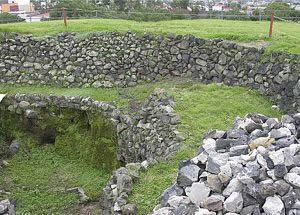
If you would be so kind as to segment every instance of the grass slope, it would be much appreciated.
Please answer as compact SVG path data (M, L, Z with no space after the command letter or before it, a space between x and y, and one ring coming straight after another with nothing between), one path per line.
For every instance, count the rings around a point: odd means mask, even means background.
M300 31L300 24L287 23L283 22L276 22L275 21L272 40L268 38L269 25L268 21L257 22L251 21L214 20L180 20L153 22L140 22L127 20L109 19L85 19L81 20L70 20L67 28L64 27L63 21L57 21L34 23L22 23L4 24L0 25L0 32L17 32L30 33L36 36L42 36L51 34L55 34L63 32L75 32L84 34L91 32L111 31L124 32L131 30L140 34L148 32L165 35L169 33L180 34L191 34L201 38L212 39L220 38L221 39L243 42L257 42L266 41L270 44L269 51L275 50L282 51L288 51L292 53L300 54L300 41L299 37Z
M190 158L196 154L201 142L204 132L210 129L226 129L231 126L236 116L243 116L249 112L257 112L274 117L280 117L281 113L271 110L271 102L267 100L256 92L242 87L234 87L220 86L216 84L204 85L189 81L171 82L164 82L153 84L141 85L133 88L123 89L68 89L25 87L18 87L0 84L0 92L9 94L18 93L37 93L52 94L70 96L78 95L85 96L90 96L95 99L110 102L114 101L119 107L127 108L129 98L134 98L140 101L144 100L156 87L163 88L169 95L173 96L177 104L175 110L181 117L181 124L178 128L186 138L183 148L168 162L163 162L156 165L141 175L138 183L134 186L134 190L130 197L130 202L138 205L139 209L139 214L146 214L152 210L159 201L159 197L166 188L175 182L179 160ZM20 154L11 161L11 167L3 173L12 178L17 178L17 180L13 180L11 192L16 193L16 197L21 203L21 205L29 204L29 207L33 207L30 212L42 207L44 211L58 211L62 208L68 208L75 204L77 198L75 196L62 194L57 196L55 192L51 192L39 194L39 198L32 194L35 184L39 185L37 189L38 194L40 189L46 191L58 185L63 186L69 185L76 186L82 186L87 189L88 193L96 198L99 196L99 188L103 185L102 183L106 176L101 170L91 169L71 162L60 156L53 154L51 149L43 148L37 150L28 161L21 162L23 154ZM31 192L23 192L21 188L24 183L26 188L26 186L32 186ZM55 179L58 175L62 175L58 179L67 177L67 180L63 183ZM119 96L126 91L128 98L125 98ZM21 208L21 211L29 211L29 208Z
M177 175L179 162L184 159L191 158L196 155L204 133L210 129L220 129L224 130L231 127L236 116L243 116L247 113L252 112L258 112L273 117L280 117L280 113L272 110L270 101L268 101L262 96L251 90L239 87L233 87L219 86L215 84L206 86L198 84L188 84L181 86L175 86L167 91L174 97L177 104L175 110L181 117L181 124L178 128L186 138L183 149L178 152L174 158L168 162L163 162L153 167L141 176L138 183L134 186L134 190L130 197L130 202L138 205L139 210L139 214L146 214L152 210L155 205L159 203L159 198L162 192L168 187L174 183Z

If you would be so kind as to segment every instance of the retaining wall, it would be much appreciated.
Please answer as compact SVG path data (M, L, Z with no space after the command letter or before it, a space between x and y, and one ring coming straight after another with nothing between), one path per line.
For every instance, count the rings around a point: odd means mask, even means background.
M14 39L8 39L0 43L0 83L5 83L29 85L50 85L62 87L111 87L115 86L122 87L134 86L142 82L154 82L166 78L185 77L201 81L205 83L220 82L230 85L241 85L260 90L264 94L276 98L282 109L287 112L293 112L300 111L300 90L299 73L300 69L298 56L284 53L267 53L262 49L243 46L220 40L205 40L188 35L184 36L177 35L157 36L145 33L142 37L129 32L127 33L101 33L93 34L85 39L77 39L74 34L62 34L55 37L49 37L41 39L37 39L30 36L18 36Z

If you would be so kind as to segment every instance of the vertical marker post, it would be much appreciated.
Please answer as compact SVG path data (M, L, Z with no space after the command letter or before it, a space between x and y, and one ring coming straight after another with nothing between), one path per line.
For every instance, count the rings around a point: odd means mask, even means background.
M67 14L65 8L61 8L63 9L63 13L64 23L65 27L67 27Z
M269 34L270 39L272 37L273 27L273 26L275 15L274 11L273 10L271 17L270 27Z
M32 21L32 11L31 0L29 1L29 5L30 19L30 24Z
M261 10L259 10L259 21L262 21L262 17Z

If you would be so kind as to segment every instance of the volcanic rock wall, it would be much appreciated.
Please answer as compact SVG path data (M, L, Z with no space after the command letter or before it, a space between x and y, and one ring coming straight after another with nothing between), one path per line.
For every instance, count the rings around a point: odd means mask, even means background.
M84 39L77 39L74 34L62 34L55 37L49 37L42 39L37 39L30 36L19 36L14 39L8 39L0 43L0 83L6 83L26 85L50 85L62 87L111 87L116 86L121 87L134 86L141 82L153 82L168 78L183 77L201 81L205 83L220 82L230 85L241 85L260 90L264 94L276 98L282 110L289 112L295 112L300 111L300 90L299 73L300 69L299 56L282 53L267 53L262 49L247 47L220 40L205 40L191 36L169 35L165 37L146 34L139 36L132 33L110 33L95 33Z
M176 105L165 93L152 93L146 100L141 109L135 113L125 114L113 105L87 98L77 97L51 96L32 94L18 94L14 96L10 96L6 97L0 106L0 111L9 111L16 114L21 114L28 118L33 117L38 117L38 113L39 109L49 106L54 106L60 108L67 108L76 110L87 111L101 114L110 119L117 133L117 159L124 163L137 162L141 162L147 160L151 163L159 160L166 159L173 153L180 148L180 143L183 139L182 135L176 130L176 126L179 122L179 117L175 114L171 105Z

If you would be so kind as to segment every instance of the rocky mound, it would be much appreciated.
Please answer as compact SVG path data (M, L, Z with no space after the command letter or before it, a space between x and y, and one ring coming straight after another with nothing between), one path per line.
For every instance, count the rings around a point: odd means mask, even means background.
M13 202L14 201L11 201L7 199L0 201L0 215L14 215L16 214L15 210L15 206Z
M260 114L252 113L243 118L237 118L232 128L227 131L222 131L212 130L207 133L198 154L195 158L181 162L176 183L167 189L162 195L160 201L160 205L154 209L153 215L193 214L202 215L224 214L231 215L237 214L246 215L257 215L261 214L272 215L283 215L281 214L293 215L300 214L300 146L298 139L300 136L300 113L293 116L283 115L281 122L274 118L269 118Z

